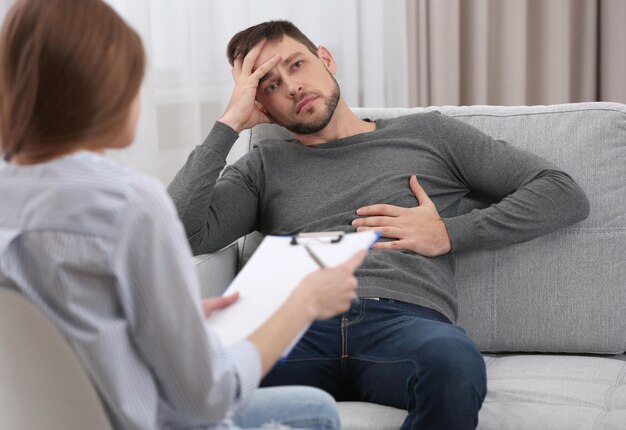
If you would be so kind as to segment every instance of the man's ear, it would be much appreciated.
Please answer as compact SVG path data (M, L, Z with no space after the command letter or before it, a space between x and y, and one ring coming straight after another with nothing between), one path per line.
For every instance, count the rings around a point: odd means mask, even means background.
M336 64L334 59L332 55L328 49L324 46L320 45L317 50L317 54L320 59L324 64L331 74L335 75L336 71Z
M257 100L255 100L255 104L256 106L262 113L267 115L268 113L264 106Z

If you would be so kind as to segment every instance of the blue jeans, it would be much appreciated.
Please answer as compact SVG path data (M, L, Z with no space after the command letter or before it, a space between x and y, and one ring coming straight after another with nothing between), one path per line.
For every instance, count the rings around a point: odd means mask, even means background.
M340 419L334 399L323 391L310 387L302 387L291 386L287 387L261 388L255 393L250 406L241 413L233 417L232 421L239 427L246 429L279 429L290 428L320 430L340 430Z
M383 299L377 301L363 298L347 312L330 320L315 322L284 362L275 366L262 382L262 386L298 384L317 387L329 393L338 401L361 401L377 403L407 410L409 413L401 429L456 429L475 429L478 422L478 413L486 394L486 373L484 361L478 349L461 328L453 324L439 312L419 306Z

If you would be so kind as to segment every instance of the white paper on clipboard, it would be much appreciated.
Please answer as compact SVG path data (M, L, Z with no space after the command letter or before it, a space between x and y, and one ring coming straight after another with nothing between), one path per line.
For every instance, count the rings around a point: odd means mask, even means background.
M302 244L292 244L293 238L289 236L266 236L248 262L225 291L224 296L238 291L240 295L239 300L226 309L213 312L206 321L218 336L225 347L246 338L271 317L285 301L290 294L307 275L319 268L318 264L311 258ZM371 231L354 233L346 233L335 243L325 240L306 239L309 246L328 268L345 262L359 250L368 250L378 237L378 233ZM292 342L293 346L304 332Z

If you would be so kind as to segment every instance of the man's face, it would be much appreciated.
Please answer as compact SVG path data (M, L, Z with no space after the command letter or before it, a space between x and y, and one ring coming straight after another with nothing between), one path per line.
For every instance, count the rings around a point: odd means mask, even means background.
M313 54L302 44L291 38L285 36L281 41L268 41L261 51L254 66L254 70L276 54L281 56L280 63L261 79L257 92L256 98L262 110L278 124L297 134L308 134L315 133L321 130L330 122L340 97L339 87L332 74L334 70L334 61L328 51L323 48L319 49L319 56Z

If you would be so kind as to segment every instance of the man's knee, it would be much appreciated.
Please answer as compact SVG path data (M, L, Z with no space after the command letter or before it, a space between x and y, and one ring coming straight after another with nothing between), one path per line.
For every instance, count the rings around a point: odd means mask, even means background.
M427 373L441 384L450 384L457 389L465 387L477 390L477 394L484 398L486 391L486 369L484 360L479 350L469 338L454 336L440 337L430 340L421 346L417 360L419 364L420 373Z

